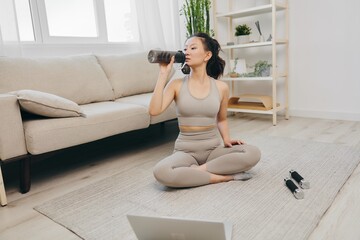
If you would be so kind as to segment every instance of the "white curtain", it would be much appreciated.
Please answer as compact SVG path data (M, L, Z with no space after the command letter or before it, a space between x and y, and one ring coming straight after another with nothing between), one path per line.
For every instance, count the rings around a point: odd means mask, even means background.
M143 49L146 50L157 48L164 50L178 50L182 48L180 40L181 33L180 35L179 13L178 0L136 0L136 8L140 34L140 38Z
M0 0L0 56L21 56L22 54L21 46L19 38L19 34L16 15L15 6L14 0Z

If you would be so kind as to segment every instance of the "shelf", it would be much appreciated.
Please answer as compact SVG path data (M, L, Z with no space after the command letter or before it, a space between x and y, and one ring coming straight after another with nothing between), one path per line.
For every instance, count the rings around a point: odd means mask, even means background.
M280 105L281 106L276 107L275 109L267 110L252 110L248 109L232 108L231 108L226 109L230 112L237 112L250 113L267 114L273 114L275 110L275 112L277 112L281 111L285 109L284 107Z
M221 48L224 50L240 48L260 47L265 46L272 46L273 42L274 41L267 41L265 42L252 42L244 44L226 45L221 45ZM286 44L287 42L287 40L283 39L276 41L276 44Z
M226 62L228 66L237 56L246 59L252 57L250 62L254 62L258 59L270 59L273 66L270 76L264 77L230 77L229 73L225 74L220 80L224 81L228 81L231 91L227 111L234 112L265 114L272 115L272 121L273 125L277 125L277 113L280 111L285 111L286 120L289 118L288 95L288 43L288 0L272 0L267 4L259 6L255 6L257 0L254 0L254 7L238 9L234 8L232 4L233 0L227 0L227 8L228 12L224 12L226 5L222 5L225 0L213 0L214 7L213 16L215 29L215 37L218 38L221 32L221 48L226 56ZM254 41L243 44L238 44L235 40L234 24L238 24L240 18L257 16L264 14L269 14L271 19L267 18L268 23L267 28L269 28L272 36L272 41ZM236 96L236 89L243 86L242 91L250 91L240 96ZM261 101L258 102L248 98L257 98L260 91L267 95L262 95ZM283 26L285 31L282 35L278 36L277 28ZM247 51L247 48L257 48L256 51ZM277 17L284 20L277 24ZM270 106L268 99L263 97L271 97L271 102ZM227 31L217 31L218 27ZM282 55L280 61L278 61L278 55ZM231 72L230 68L227 68L226 72ZM250 88L246 87L252 82ZM253 40L259 40L254 36ZM230 46L226 43L234 43ZM284 97L280 101L279 96ZM242 99L236 102L236 98ZM215 8L220 6L219 11ZM262 87L267 91L262 91ZM276 93L281 90L281 94ZM281 11L283 14L277 14ZM275 104L273 105L273 99Z
M236 11L223 14L219 14L215 16L218 18L225 17L238 18L252 16L266 13L270 13L272 10L272 4L267 4L269 5L264 5L246 9L244 10ZM286 9L286 5L278 3L276 3L276 10L282 10Z
M226 81L269 81L273 80L273 77L269 76L270 77L240 77L236 78L228 77L222 77L221 80Z
M236 78L230 77L222 77L221 80L226 81L272 81L273 79L272 75L267 77L240 77ZM285 73L281 73L279 74L278 74L277 78L283 78L287 77L287 74Z

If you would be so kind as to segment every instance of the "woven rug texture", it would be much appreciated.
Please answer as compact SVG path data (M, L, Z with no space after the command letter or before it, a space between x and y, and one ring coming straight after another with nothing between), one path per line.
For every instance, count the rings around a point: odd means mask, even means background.
M126 217L127 214L180 217L202 219L228 221L233 223L233 240L244 239L287 239L298 240L307 239L333 201L337 194L360 161L360 149L348 146L277 137L259 136L252 136L245 139L247 143L258 146L262 153L262 158L258 165L250 171L255 176L249 181L235 181L186 189L172 189L164 187L156 182L152 174L152 168L163 156L164 147L160 148L158 152L154 149L149 150L149 158L140 158L125 170L119 169L119 173L47 202L34 209L73 232L80 237L87 240L114 239L128 240L136 238ZM304 190L305 198L301 200L296 199L284 184L284 178L288 176L291 169L298 171L303 177L311 183L311 188ZM167 144L172 149L173 145Z

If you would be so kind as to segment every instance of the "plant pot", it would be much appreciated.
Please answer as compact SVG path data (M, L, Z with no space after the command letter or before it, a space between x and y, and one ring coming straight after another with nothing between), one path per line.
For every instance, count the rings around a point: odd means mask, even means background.
M236 43L239 44L245 44L250 42L250 35L242 35L240 36L236 36Z
M265 69L264 69L260 72L260 76L262 77L266 77L270 76L270 67L269 67Z
M235 72L231 72L230 74L229 72L229 77L232 78L236 78L240 77L240 74Z

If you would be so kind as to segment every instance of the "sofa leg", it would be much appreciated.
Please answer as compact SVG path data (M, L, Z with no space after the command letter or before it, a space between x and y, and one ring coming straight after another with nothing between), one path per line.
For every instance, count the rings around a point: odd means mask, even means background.
M2 175L1 164L0 167L0 202L1 206L6 206L7 204L6 192L5 189Z
M24 194L25 193L29 192L31 185L31 156L28 156L20 161L20 192Z

